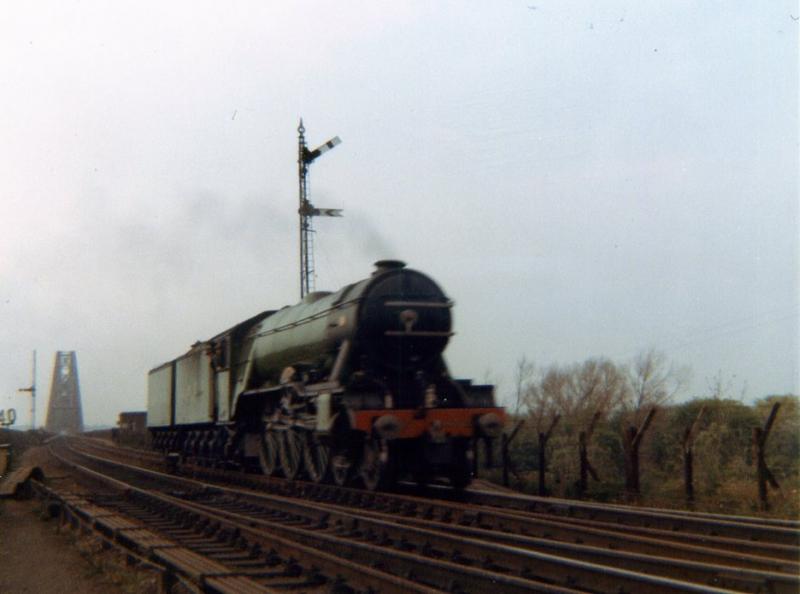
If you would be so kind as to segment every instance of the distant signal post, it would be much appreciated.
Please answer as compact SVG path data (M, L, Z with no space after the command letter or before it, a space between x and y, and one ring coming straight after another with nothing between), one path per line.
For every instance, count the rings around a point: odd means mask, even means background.
M337 135L312 151L307 148L305 137L305 129L301 118L298 131L299 212L300 222L300 290L302 298L314 290L314 280L315 274L314 265L312 217L318 216L341 217L342 209L317 208L309 201L307 184L308 168L312 162L342 142Z

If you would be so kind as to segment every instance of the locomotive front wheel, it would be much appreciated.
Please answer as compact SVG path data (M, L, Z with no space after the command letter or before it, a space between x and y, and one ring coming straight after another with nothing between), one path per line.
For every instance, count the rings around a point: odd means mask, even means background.
M270 476L274 474L278 465L278 449L279 451L278 437L275 432L265 427L260 440L259 455L259 463L262 471L265 475Z
M373 438L365 439L360 466L359 473L364 486L368 490L373 491L379 489L384 489L392 486L394 482L395 478L392 468L391 460L388 455L388 450L385 445L381 440Z
M342 487L347 485L350 481L352 470L354 465L347 448L340 448L332 451L330 465L331 477L335 485Z
M448 474L451 485L456 491L462 491L468 486L471 481L471 470L468 464L464 463L465 464L454 464L451 468Z
M303 435L298 431L289 427L278 436L279 446L278 450L281 469L283 471L284 477L290 480L294 480L298 478L302 467L304 446L304 442Z
M471 474L472 470L470 462L467 457L467 451L470 445L465 441L461 441L454 447L453 458L448 471L448 477L452 486L456 491L460 491L467 487L472 478Z
M324 482L327 478L330 470L331 462L331 454L329 446L320 442L319 438L313 433L309 431L303 453L303 460L306 472L309 478L312 482L319 483Z

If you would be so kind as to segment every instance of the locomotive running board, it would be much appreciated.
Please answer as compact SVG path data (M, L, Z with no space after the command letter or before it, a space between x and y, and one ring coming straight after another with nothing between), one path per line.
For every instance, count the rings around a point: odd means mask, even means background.
M416 337L450 337L454 335L454 332L434 331L404 331L388 330L384 332L384 336Z
M453 301L439 302L409 301L386 301L383 306L390 307L402 307L435 308L453 308Z

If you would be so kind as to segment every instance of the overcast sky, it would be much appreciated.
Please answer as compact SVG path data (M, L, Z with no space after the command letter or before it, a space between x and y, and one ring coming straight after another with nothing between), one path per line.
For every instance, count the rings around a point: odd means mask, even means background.
M120 410L144 409L147 370L260 310L276 308L298 300L296 127L302 115L313 147L338 134L344 142L313 164L309 184L315 206L344 208L344 219L316 219L317 289L334 289L368 275L375 260L393 256L434 277L455 302L456 332L446 357L457 376L499 381L501 396L511 391L514 363L524 354L541 367L605 356L622 363L651 347L693 372L682 399L707 394L714 378L722 377L734 395L750 400L774 393L798 392L798 2L571 2L540 0L497 2L137 2L6 2L0 28L0 408L17 407L20 425L29 423L27 397L15 391L30 382L30 352L39 351L39 422L44 421L55 350L76 350L86 423L113 422Z

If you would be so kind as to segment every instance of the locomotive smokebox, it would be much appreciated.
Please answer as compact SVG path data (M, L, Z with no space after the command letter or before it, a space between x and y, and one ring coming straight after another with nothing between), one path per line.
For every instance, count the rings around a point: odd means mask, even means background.
M403 262L396 260L383 260L376 263L376 269L364 289L359 311L357 337L361 351L374 366L399 372L430 366L442 353L451 335L451 302L437 284L428 277L416 271L406 268Z

